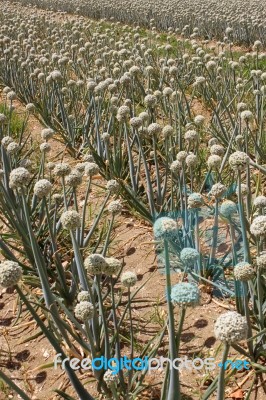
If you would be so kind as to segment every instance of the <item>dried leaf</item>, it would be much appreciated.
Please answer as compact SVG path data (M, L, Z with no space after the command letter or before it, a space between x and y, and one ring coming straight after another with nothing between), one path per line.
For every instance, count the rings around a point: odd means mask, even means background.
M237 389L235 392L231 393L230 397L233 399L244 399L244 393L241 389Z

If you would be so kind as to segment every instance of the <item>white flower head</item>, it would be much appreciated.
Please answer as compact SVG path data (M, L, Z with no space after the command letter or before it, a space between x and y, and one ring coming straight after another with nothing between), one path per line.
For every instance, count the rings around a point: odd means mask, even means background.
M9 184L10 188L15 189L26 187L29 183L31 179L31 176L29 172L26 168L20 167L11 171L9 179Z
M246 339L247 335L248 327L245 317L234 311L229 311L219 316L215 323L214 328L215 337L219 340L230 344L232 343L236 343L242 340Z
M7 261L3 261L0 265L0 286L7 288L17 284L21 278L22 276L22 269L17 262L6 260Z
M69 230L73 230L81 227L81 220L80 216L78 212L74 210L69 210L62 213L61 218L60 218L63 228Z
M137 281L137 277L135 273L130 271L126 271L128 272L124 272L121 276L121 281L122 285L128 288L135 286L135 285Z
M263 236L261 237L266 236L266 216L262 215L263 216L259 216L254 219L250 227L250 231L254 236L258 237Z
M34 189L34 193L38 198L42 198L48 196L51 191L52 187L52 186L51 182L46 179L41 179L35 183Z

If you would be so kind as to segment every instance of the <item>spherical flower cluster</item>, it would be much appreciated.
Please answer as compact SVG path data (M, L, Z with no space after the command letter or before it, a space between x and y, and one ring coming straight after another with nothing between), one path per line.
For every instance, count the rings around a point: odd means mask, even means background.
M22 270L18 263L13 261L5 260L7 261L3 261L0 265L0 286L7 288L17 284L20 279L21 279L22 275Z
M22 166L11 171L9 179L9 185L11 189L16 189L24 187L26 187L29 183L31 179L31 176L27 169L23 168Z
M6 149L8 154L10 155L14 155L15 154L19 151L20 147L19 144L16 143L16 142L13 142L9 143Z
M15 92L13 91L11 91L7 93L7 99L11 101L15 100L17 97Z
M76 170L83 175L85 171L86 162L79 162L81 163L77 163L75 166L75 172Z
M112 194L117 194L119 191L120 187L119 183L115 180L109 180L108 182L107 180L106 189Z
M54 134L54 130L53 130L49 128L46 128L41 131L41 136L43 140L47 141L52 138Z
M216 155L221 156L224 154L225 150L223 146L218 144L213 144L210 148L210 152L212 155Z
M87 162L85 165L85 174L88 176L94 176L98 174L99 172L99 168L97 164L93 162Z
M259 196L255 198L253 203L255 207L260 208L266 207L266 196L260 195L262 196Z
M83 157L83 161L86 162L88 162L93 163L94 162L94 158L93 155L89 154L85 154Z
M124 272L121 276L121 281L122 285L128 288L135 286L135 285L137 281L137 277L135 273L130 271L126 271L128 272Z
M216 338L221 341L229 344L236 343L242 340L246 339L247 335L248 327L245 317L234 311L229 311L219 316L215 323L214 328L214 333Z
M27 112L28 111L30 113L35 111L35 105L32 103L28 103L25 108Z
M166 96L171 96L171 95L173 92L172 88L168 87L165 87L163 90L163 96L168 97Z
M45 142L43 143L41 143L40 146L40 151L44 153L47 153L51 151L51 147L49 143Z
M54 170L54 169L56 165L54 162L48 162L47 165L48 170L50 171Z
M242 102L241 102L237 104L237 111L240 113L245 110L247 109L247 104Z
M266 269L266 251L263 251L257 258L257 260L256 258L258 268L263 269L263 270Z
M240 171L245 169L249 161L249 158L247 154L243 152L239 151L237 151L230 155L229 159L229 163L230 167L234 170L238 170Z
M257 237L264 236L266 235L266 216L257 216L253 221L250 227L250 231L253 235Z
M181 161L181 163L185 161L188 155L186 151L179 151L176 156L176 158L180 163Z
M81 321L84 322L92 318L94 314L94 306L88 301L81 301L75 306L74 313L76 318Z
M149 114L148 113L144 111L145 112L141 112L139 115L139 119L140 117L143 123L144 122L148 120L149 118Z
M219 183L214 184L211 189L209 193L212 196L216 198L219 198L223 196L227 190L226 186L219 182Z
M161 133L162 129L161 125L157 123L153 123L148 126L148 134L151 135L156 135Z
M182 163L180 161L176 160L172 162L170 166L170 170L174 173L178 173L182 168Z
M197 250L193 248L183 248L180 254L180 258L182 262L188 266L192 266L197 262L199 258L199 254Z
M119 380L119 375L114 373L112 370L107 370L104 374L103 378L108 388L110 388L112 386L117 384Z
M7 148L10 143L13 143L13 141L11 137L10 136L6 136L2 138L1 143L4 148Z
M187 130L189 131L185 132L185 140L187 140L189 142L194 142L198 140L198 133L194 130Z
M194 121L195 125L199 126L202 125L205 119L205 117L201 115L197 115L194 119Z
M216 66L216 62L212 60L208 61L206 64L206 68L209 70L214 70Z
M144 102L146 106L151 108L155 107L156 103L157 103L157 99L156 96L149 94L145 96L144 101Z
M119 107L117 113L117 120L119 121L123 121L127 118L130 113L130 111L129 107L124 105L124 106Z
M262 46L262 42L258 40L256 40L253 45L253 49L256 51L260 49Z
M34 186L34 193L38 198L42 198L48 196L51 191L52 187L52 184L46 179L42 179L38 181L37 181Z
M253 118L253 116L252 112L248 110L245 110L241 112L241 119L245 121L247 124L250 120L251 122Z
M103 132L101 136L103 141L107 143L108 143L108 142L110 138L110 134L107 132Z
M167 125L163 127L162 132L162 133L165 138L169 137L173 134L174 130L172 126L171 125Z
M78 302L86 301L87 303L90 299L90 296L88 291L81 291L80 293L79 291L77 298Z
M187 154L186 160L185 160L188 167L191 168L195 167L197 164L197 156L193 154L189 154L188 156Z
M117 275L119 272L122 266L122 265L121 261L113 257L106 257L105 260L106 264L103 268L102 272L106 275L108 276Z
M198 208L202 206L203 202L203 198L201 194L199 193L193 193L188 196L187 204L188 202L188 207L189 209Z
M96 274L101 274L106 267L107 269L107 264L105 259L102 255L98 254L91 254L91 255L87 257L84 261L84 266L88 273L95 275Z
M194 83L193 82L193 86L198 86L204 84L206 82L206 78L202 76L198 76L200 77L196 77L196 79Z
M236 280L243 281L247 281L251 279L255 276L255 272L251 265L249 263L245 262L241 262L237 264L236 264L234 268L234 276Z
M61 177L67 176L70 173L71 169L70 167L67 163L63 163L63 162L55 165L54 172L55 175Z
M80 216L78 212L74 210L69 210L62 213L61 218L60 218L63 228L69 230L73 230L81 227L81 220Z
M235 214L237 211L237 205L232 201L228 200L223 203L222 204L220 208L220 213L227 218L231 218L233 214Z
M50 77L51 75L52 80L57 81L61 81L63 78L61 72L59 70L55 70L51 72Z
M72 169L70 173L66 178L66 185L70 186L71 187L75 188L81 184L82 182L82 174L76 169Z
M139 128L142 124L143 121L142 120L140 117L134 117L130 119L130 125L134 128Z
M238 135L235 137L235 141L240 147L242 145L244 141L244 137L242 135Z
M121 213L122 209L123 208L121 203L120 200L115 200L111 202L110 202L108 206L108 210L111 214L116 215Z
M221 166L222 160L220 156L218 155L212 155L208 157L207 164L210 169L217 169Z
M171 291L171 298L172 302L174 305L178 305L182 307L191 307L196 306L199 304L200 300L200 295L198 287L194 284L186 282L182 282L175 285L174 285Z
M154 235L156 239L169 239L173 237L176 234L177 230L177 225L176 221L171 218L167 217L159 217L155 222L153 227Z

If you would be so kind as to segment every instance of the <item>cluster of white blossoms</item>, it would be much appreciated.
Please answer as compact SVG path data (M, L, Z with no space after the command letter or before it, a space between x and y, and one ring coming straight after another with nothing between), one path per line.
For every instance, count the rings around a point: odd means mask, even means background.
M112 386L116 386L116 385L119 381L119 375L114 373L112 370L107 370L104 374L103 378L107 386L107 387L111 388Z
M54 130L53 130L50 128L46 128L41 131L41 136L43 140L47 141L51 139L54 135Z
M78 302L82 302L87 301L87 302L90 300L90 296L88 291L81 291L80 293L79 291L77 298Z
M74 230L81 227L81 218L78 212L74 210L70 210L63 212L60 219L62 224L63 228L72 231L70 230Z
M253 221L250 227L250 231L253 235L257 237L261 237L266 236L266 216L262 215L261 216L257 216Z
M54 174L55 175L59 177L64 177L68 175L71 171L69 164L63 162L61 163L56 164L53 170Z
M237 264L236 264L233 271L235 279L241 281L246 281L250 280L255 277L255 272L253 268L249 263L245 262L241 262Z
M22 269L17 262L7 260L0 263L0 286L7 288L11 287L17 284L21 278L22 276Z
M75 317L83 322L84 322L92 318L94 314L94 308L93 304L88 301L84 300L86 301L80 301L75 307L74 311Z
M121 276L121 281L122 285L128 288L135 286L135 285L137 281L137 274L136 276L135 272L129 271L125 271Z
M31 175L28 170L22 167L18 167L20 168L13 169L10 174L9 179L9 184L10 188L15 189L19 189L25 187L30 183L31 179Z
M117 194L119 192L120 186L118 182L116 180L112 179L112 180L107 181L106 188L111 194Z
M260 253L261 254L257 256L257 260L256 258L258 268L262 269L260 270L265 270L266 268L266 251L264 251Z
M193 193L189 195L187 200L188 206L189 209L193 209L200 208L203 204L203 198L201 194L199 193Z
M229 311L219 316L216 321L214 327L214 333L216 338L221 341L229 344L236 343L243 340L247 338L248 327L247 322L245 317L234 311Z
M48 196L51 191L52 187L52 186L51 182L46 179L42 179L38 181L37 181L35 185L34 186L34 193L38 198L42 198Z
M214 184L211 189L209 193L209 194L217 199L221 197L225 194L227 190L226 186L219 182L215 184Z
M233 170L237 170L240 171L245 169L249 161L249 158L247 154L243 152L239 151L237 151L230 155L229 160L229 164Z
M256 208L266 208L266 196L260 195L262 196L258 196L255 198L253 203Z
M66 185L71 186L69 187L77 188L80 184L81 186L82 181L82 177L83 177L82 173L77 169L72 169L70 173L66 178Z
M177 230L177 222L171 218L167 217L161 217L156 220L153 227L155 239L164 239L171 238L176 234Z
M99 168L97 164L93 162L86 162L85 167L85 173L86 175L91 177L96 175L99 174Z
M113 200L115 201L111 201L108 206L108 211L113 215L117 215L121 213L123 208L122 204L121 204L120 200Z

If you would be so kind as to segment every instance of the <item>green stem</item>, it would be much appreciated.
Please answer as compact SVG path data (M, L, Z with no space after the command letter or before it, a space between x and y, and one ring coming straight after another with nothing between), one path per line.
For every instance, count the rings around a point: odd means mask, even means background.
M222 360L221 362L222 364L219 375L218 383L217 400L224 400L225 398L225 370L224 365L227 359L230 347L231 346L227 343L225 343L224 346L224 348Z
M111 220L109 225L107 234L104 246L102 253L102 254L105 258L106 255L110 240L110 237L114 221L115 216L114 215L113 213L111 219Z
M171 299L171 286L170 269L170 265L168 243L166 239L164 240L165 256L166 280L166 293L168 309L169 319L169 349L171 361L177 358L177 351L175 339L175 328L173 307ZM172 368L170 372L170 380L169 384L167 400L179 400L180 396L180 391L179 374L177 369Z

